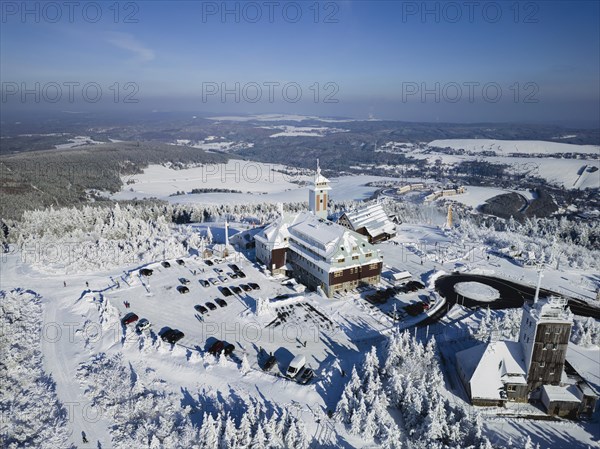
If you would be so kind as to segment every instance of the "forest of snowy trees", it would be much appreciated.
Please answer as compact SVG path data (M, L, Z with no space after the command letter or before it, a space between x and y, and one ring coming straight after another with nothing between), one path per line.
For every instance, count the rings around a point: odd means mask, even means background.
M192 421L191 406L181 406L181 395L169 391L163 380L145 375L138 375L133 365L124 360L122 354L110 355L101 352L79 366L78 378L90 400L102 410L103 417L111 422L111 441L115 449L145 447L152 449L308 449L311 439L307 435L303 423L284 409L268 409L264 403L250 399L246 401L240 400L230 404L218 399L211 403L208 397L203 398L205 408L211 408L211 412L202 409L200 405L201 420L199 424Z
M338 420L348 425L351 433L377 439L383 447L392 448L401 447L401 440L406 439L409 448L492 448L490 442L483 436L481 423L477 415L469 415L465 409L451 405L447 399L442 396L443 384L443 377L437 361L435 343L433 339L425 346L406 333L392 335L385 352L383 367L380 363L374 347L368 354L362 367L358 370L354 368L351 379L346 386L336 409L336 416ZM403 429L399 430L385 407L396 409L400 415Z
M69 443L68 418L66 409L58 400L53 379L44 372L41 347L42 309L42 298L33 291L17 289L10 291L0 291L0 327L2 334L0 341L0 352L2 359L0 366L2 385L0 389L0 411L3 417L0 423L0 435L3 447L10 449L33 447L42 449L73 448Z

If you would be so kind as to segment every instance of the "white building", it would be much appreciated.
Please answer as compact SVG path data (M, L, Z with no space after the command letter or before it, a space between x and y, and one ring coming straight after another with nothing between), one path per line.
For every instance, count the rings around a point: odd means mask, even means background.
M310 212L283 215L255 235L256 249L256 258L268 267L273 274L286 273L304 284L315 289L320 287L326 295L330 296L337 292L353 289L361 283L377 284L380 280L382 260L376 248L363 236L326 219L327 213L327 196L330 189L329 182L320 172L318 167L314 183L310 190Z
M344 212L338 221L338 224L368 237L369 241L373 243L389 239L396 235L396 229L395 225L387 215L380 203L372 203L351 211Z

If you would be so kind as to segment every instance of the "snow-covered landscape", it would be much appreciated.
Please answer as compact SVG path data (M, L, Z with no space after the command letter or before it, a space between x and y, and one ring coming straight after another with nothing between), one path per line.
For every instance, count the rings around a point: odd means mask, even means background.
M7 449L600 449L600 2L549 2L431 2L369 1L259 2L1 2L0 17L0 447Z

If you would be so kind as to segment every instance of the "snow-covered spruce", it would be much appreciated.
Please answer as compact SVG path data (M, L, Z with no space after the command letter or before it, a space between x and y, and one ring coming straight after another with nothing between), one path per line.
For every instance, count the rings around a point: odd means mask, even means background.
M54 381L43 369L43 365L40 340L42 333L42 312L41 297L34 292L18 289L9 292L0 291L0 350L1 357L0 366L0 410L2 414L1 429L2 446L9 449L25 447L46 449L65 448L74 448L69 442L68 418L67 411L57 398Z
M110 355L102 353L93 357L89 362L81 364L78 371L78 377L92 403L103 411L103 417L113 423L111 430L113 448L132 448L207 449L222 448L305 449L309 447L310 441L302 422L281 410L266 412L263 405L258 403L237 403L232 407L217 400L211 401L205 391L201 396L204 402L196 407L217 410L216 414L205 412L200 427L195 426L190 419L191 407L181 405L181 396L169 391L161 379L138 375L133 366L123 360L122 354Z
M374 347L366 357L360 372L354 367L350 381L346 385L336 409L336 418L348 426L351 433L377 439L383 447L392 448L401 447L402 434L392 419L386 407L397 408L401 415L406 439L412 448L438 448L451 449L455 448L488 449L492 448L490 442L482 434L482 425L478 415L469 416L463 408L451 405L441 394L443 387L443 377L436 357L434 339L425 347L406 332L392 335L386 351L384 369L380 368L379 362Z

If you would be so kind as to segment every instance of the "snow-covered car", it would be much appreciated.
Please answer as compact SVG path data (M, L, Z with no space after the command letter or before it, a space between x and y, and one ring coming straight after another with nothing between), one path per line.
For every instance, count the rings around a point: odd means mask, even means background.
M224 276L218 276L218 278L222 283L223 281L223 283L227 281L227 278Z
M286 371L286 377L291 378L295 378L306 364L306 360L305 356L301 355L297 355L290 363Z
M182 277L180 279L179 277L179 282L184 285L186 285L190 283L191 282L187 279Z
M139 332L145 331L151 327L151 323L147 319L143 318L141 319L140 319L136 325L136 330Z
M235 272L228 272L227 275L228 276L232 279L236 279L238 278L238 274Z
M224 272L223 271L221 268L216 267L213 269L216 273L220 274Z
M216 298L214 301L222 308L227 306L228 305L226 301L220 298Z
M219 283L218 279L214 278L209 278L209 282L214 285L217 285Z
M122 323L123 325L127 325L132 323L138 320L139 318L135 313L131 312L127 314L122 318Z
M165 261L161 262L161 265L165 268L170 268L171 266L169 262L168 261Z
M189 293L189 289L188 287L184 285L181 285L177 287L177 289L180 294L184 294Z
M185 262L181 259L177 259L176 262L178 264L181 266L185 266Z
M245 278L246 276L244 272L240 271L239 271L235 274L237 274L239 278Z
M254 290L260 290L260 286L257 283L249 282L248 285L250 287Z
M199 282L201 286L205 287L209 287L210 285L210 284L207 280L203 279L200 279Z

